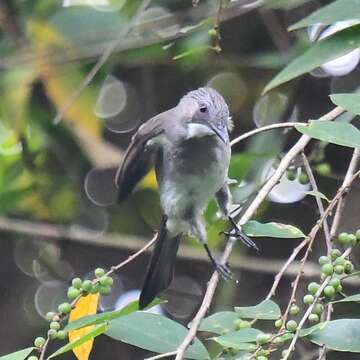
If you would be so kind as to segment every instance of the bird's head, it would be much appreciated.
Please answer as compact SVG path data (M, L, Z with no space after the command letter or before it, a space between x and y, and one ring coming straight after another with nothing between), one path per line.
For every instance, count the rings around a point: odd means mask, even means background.
M203 87L188 93L181 99L179 105L187 109L186 110L189 130L189 137L199 137L209 135L216 135L225 143L227 143L229 139L228 133L232 130L232 122L229 113L228 107L222 96L214 89L207 87Z

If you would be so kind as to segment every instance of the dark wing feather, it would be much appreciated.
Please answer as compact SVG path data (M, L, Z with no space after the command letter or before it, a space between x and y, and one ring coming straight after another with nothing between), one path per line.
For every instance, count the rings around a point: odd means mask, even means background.
M126 198L132 191L136 185L147 173L150 170L154 163L157 151L157 146L153 145L149 146L148 142L163 133L162 121L166 121L166 111L149 120L142 125L134 135L125 153L122 163L117 172L115 180L116 185L119 189L118 194L118 201L120 202Z

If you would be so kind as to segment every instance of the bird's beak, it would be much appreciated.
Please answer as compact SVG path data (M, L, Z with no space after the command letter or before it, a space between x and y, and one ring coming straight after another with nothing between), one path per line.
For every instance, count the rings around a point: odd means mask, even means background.
M207 124L211 129L225 144L227 143L229 138L228 134L227 129L225 126L221 128L222 127L217 127L216 124L207 123L209 124Z

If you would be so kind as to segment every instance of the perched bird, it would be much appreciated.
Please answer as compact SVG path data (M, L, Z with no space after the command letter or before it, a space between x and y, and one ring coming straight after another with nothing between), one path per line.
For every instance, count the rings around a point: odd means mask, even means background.
M204 247L214 268L226 279L231 275L229 269L215 260L207 244L207 236L203 216L204 209L210 199L215 197L223 216L229 219L234 229L231 235L240 238L247 246L258 248L249 238L242 234L230 214L231 196L228 185L228 172L231 154L231 149L228 134L232 127L228 106L221 95L213 88L205 87L187 93L175 107L156 116L141 125L133 137L125 153L123 161L116 175L119 202L126 198L137 184L154 165L159 186L161 207L164 213L157 236L157 241L148 268L139 302L141 308L146 307L158 294L169 286L173 276L175 260L181 238L185 233L194 236Z

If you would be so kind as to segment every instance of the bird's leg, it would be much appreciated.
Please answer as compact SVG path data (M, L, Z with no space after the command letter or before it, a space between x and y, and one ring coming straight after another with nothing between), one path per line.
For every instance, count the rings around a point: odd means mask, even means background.
M235 221L232 216L228 216L228 218L233 228L232 231L228 232L223 232L226 236L231 237L233 237L237 239L240 239L246 246L255 249L258 253L259 251L259 249L257 245L247 236L241 232L241 230Z
M228 280L232 278L232 274L230 270L227 265L222 264L217 261L212 254L208 245L206 244L208 243L203 243L203 245L212 264L214 268L218 273L224 280Z

